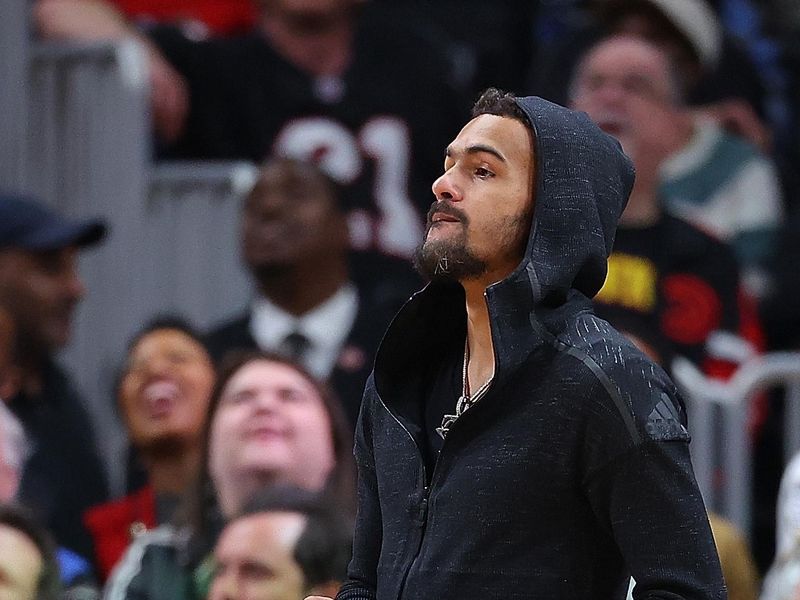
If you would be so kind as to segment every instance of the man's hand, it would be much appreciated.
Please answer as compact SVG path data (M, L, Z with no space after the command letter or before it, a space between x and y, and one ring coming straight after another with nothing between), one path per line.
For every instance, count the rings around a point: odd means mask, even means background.
M127 39L134 39L144 46L148 56L151 90L151 111L154 128L159 138L166 143L174 142L182 133L188 116L190 103L188 85L185 80L172 66L161 53L159 49L126 20L123 14L110 3L104 0L37 0L34 6L34 21L41 36L47 39L82 41L104 41L117 42Z

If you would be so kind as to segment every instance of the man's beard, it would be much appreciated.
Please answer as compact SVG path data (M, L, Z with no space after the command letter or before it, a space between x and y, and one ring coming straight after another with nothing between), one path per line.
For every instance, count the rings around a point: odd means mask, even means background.
M425 241L416 249L414 257L414 267L422 276L432 281L437 280L459 281L472 279L476 279L487 272L487 263L475 256L466 246L462 235L456 240L445 240Z
M488 266L486 262L479 258L467 247L466 232L469 221L465 213L446 201L433 203L429 211L425 239L416 250L414 256L414 267L422 276L432 281L458 281L476 279L487 272ZM441 212L458 218L461 231L454 239L428 241L427 236L432 226L431 219L435 212Z

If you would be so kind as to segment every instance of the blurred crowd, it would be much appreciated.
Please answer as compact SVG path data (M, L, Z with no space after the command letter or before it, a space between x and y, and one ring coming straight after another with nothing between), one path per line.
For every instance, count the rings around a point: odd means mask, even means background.
M424 283L411 268L447 143L457 134L478 91L491 85L580 109L620 143L636 167L636 181L618 231L605 285L595 299L596 310L668 370L678 357L709 379L727 380L745 362L765 352L800 349L800 271L800 6L792 0L110 0L38 0L31 2L34 37L65 44L134 40L145 50L149 69L154 160L249 160L259 165L257 179L240 206L239 247L253 287L248 309L200 332L180 314L154 314L148 323L138 323L119 365L114 389L108 391L128 439L124 496L111 497L85 402L56 355L70 343L73 312L87 292L76 268L82 255L105 242L105 219L62 215L16 190L5 190L0 198L0 571L13 598L184 598L301 600L308 593L334 594L346 571L355 505L352 436L361 396L384 330L403 302ZM780 395L765 392L749 407L755 464L753 532L742 532L716 514L711 520L732 600L800 598L800 457L788 465L781 482L783 413Z

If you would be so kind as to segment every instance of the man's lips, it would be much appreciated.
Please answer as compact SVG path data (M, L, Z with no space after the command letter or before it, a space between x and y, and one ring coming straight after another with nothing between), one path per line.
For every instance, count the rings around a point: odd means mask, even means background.
M441 212L437 212L432 215L431 223L446 222L460 222L460 219L452 215L445 213Z
M254 426L248 428L245 433L246 438L264 442L284 439L286 436L286 431L280 427L272 426Z

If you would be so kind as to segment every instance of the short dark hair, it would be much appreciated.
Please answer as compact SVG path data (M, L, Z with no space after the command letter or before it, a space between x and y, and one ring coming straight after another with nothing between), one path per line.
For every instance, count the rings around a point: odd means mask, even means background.
M353 524L351 519L343 517L349 512L339 507L335 498L329 495L315 493L292 486L276 485L264 488L258 492L247 502L237 518L272 512L285 512L296 513L306 517L307 522L294 548L294 558L302 570L307 588L331 582L342 582L346 577L348 565L352 551Z
M40 553L42 561L42 566L37 583L36 600L55 600L60 597L61 588L59 567L56 560L55 545L49 533L39 524L31 513L23 507L11 504L0 504L0 525L4 525L19 532L32 541Z
M533 130L532 124L527 116L517 102L516 95L493 87L490 87L483 92L473 105L471 113L472 118L485 114L489 114L499 116L513 118L523 123L528 129Z
M317 179L321 182L333 210L342 215L347 212L341 199L344 193L344 184L338 180L318 162L282 155L271 155L261 162L258 168L258 174L252 188L244 197L242 203L242 209L246 210L252 201L259 181L263 176L263 172L267 167L277 166L292 169L299 177Z

